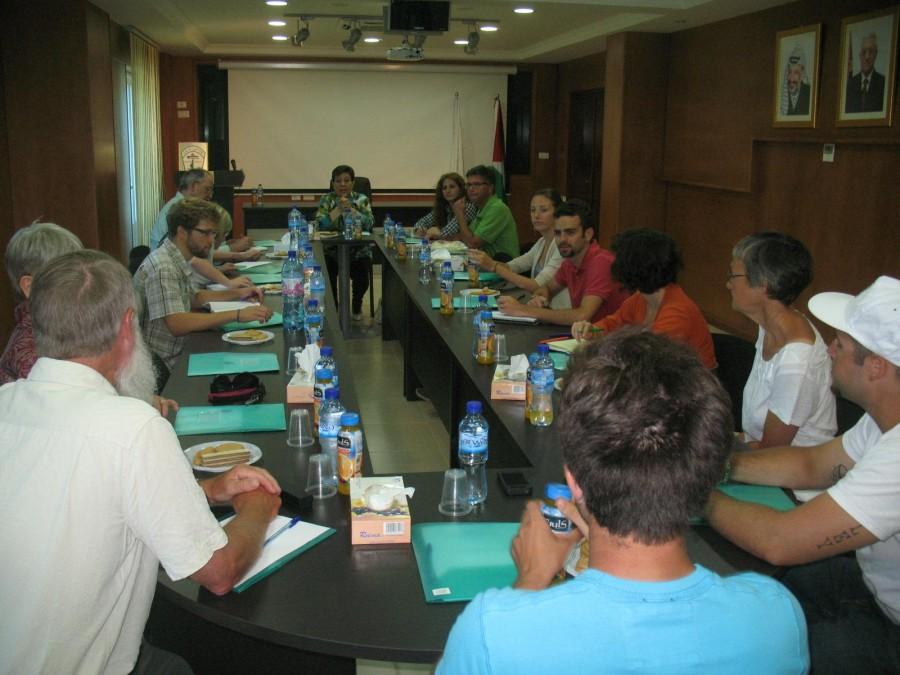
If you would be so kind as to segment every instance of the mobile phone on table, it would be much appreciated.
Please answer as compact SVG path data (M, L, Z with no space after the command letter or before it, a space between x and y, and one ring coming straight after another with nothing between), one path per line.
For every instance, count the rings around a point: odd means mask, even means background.
M508 496L530 496L532 493L532 486L522 472L514 471L504 471L498 473L498 480L503 491Z

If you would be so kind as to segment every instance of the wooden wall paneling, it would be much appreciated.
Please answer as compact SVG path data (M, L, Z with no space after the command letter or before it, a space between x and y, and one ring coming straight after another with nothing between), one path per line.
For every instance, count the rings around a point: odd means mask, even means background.
M601 176L600 207L597 222L599 228L598 239L603 246L608 246L619 225L619 212L622 199L621 184L623 154L625 81L626 52L625 34L618 34L608 38L605 65L605 101L603 125L603 152Z
M14 223L10 215L12 211L12 196L11 173L8 139L8 131L6 107L6 92L3 60L0 58L0 213L8 215L0 219L0 251L5 252L9 240L14 230ZM11 286L5 272L0 279L0 345L5 345L12 330L14 298ZM3 10L0 10L0 19L4 18Z
M556 166L557 188L563 196L568 192L567 178L570 105L571 93L601 88L605 86L606 68L606 52L600 52L560 64L558 68L558 80L553 94L556 104L556 125L557 129L556 142Z
M199 140L200 136L198 124L198 89L196 67L199 61L192 58L160 54L160 98L162 158L163 164L163 188L164 200L170 199L176 190L175 176L178 164L178 143ZM180 100L186 102L189 118L179 118L177 104Z

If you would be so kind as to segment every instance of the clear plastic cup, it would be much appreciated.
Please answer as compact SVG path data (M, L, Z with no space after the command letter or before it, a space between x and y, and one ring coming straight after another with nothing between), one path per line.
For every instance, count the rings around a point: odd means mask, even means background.
M299 408L292 411L289 424L288 432L287 445L294 447L306 447L313 444L312 424L309 410L305 408Z
M309 457L306 492L312 495L314 499L324 499L334 496L337 492L337 487L334 478L334 472L332 467L331 458L328 454L321 453L314 454Z
M507 337L505 334L495 333L494 338L494 353L495 363L500 364L508 364L510 361L507 344Z
M442 495L439 507L439 512L444 515L455 517L465 516L471 512L473 507L469 502L469 489L467 477L465 471L461 469L449 469L445 472Z

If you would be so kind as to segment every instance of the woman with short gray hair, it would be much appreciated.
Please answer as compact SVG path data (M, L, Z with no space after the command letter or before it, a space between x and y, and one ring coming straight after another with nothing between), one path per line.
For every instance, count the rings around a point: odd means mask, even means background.
M835 401L831 388L830 362L825 342L811 322L791 305L812 280L812 258L805 246L792 236L775 232L763 232L746 236L734 248L726 285L732 296L732 307L759 325L755 359L743 393L742 424L746 439L753 448L786 445L812 446L830 440L837 431Z

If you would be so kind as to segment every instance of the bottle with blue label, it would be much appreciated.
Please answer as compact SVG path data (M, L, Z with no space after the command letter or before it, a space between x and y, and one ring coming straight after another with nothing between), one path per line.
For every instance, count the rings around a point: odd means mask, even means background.
M288 245L289 250L299 251L302 250L300 238L300 221L302 217L301 213L297 208L293 208L290 212L288 216L289 246Z
M320 308L324 308L326 292L325 281L323 273L319 264L312 265L312 273L309 280L309 297L318 301Z
M454 314L453 297L454 276L453 273L451 261L445 261L442 265L442 269L440 279L440 307L439 311L441 315L448 316Z
M394 222L388 212L384 220L384 229L385 245L388 250L394 250Z
M466 408L467 413L460 423L459 428L458 455L460 467L466 472L469 490L469 503L475 505L482 503L486 500L488 487L487 483L486 466L488 459L488 436L489 430L487 422L482 415L482 405L480 401L468 401Z
M306 339L306 345L316 344L321 347L323 342L322 327L322 314L321 309L318 305L318 301L314 299L310 299L306 307L306 313L304 322Z
M322 346L320 350L320 356L315 365L315 371L324 368L331 370L333 382L336 387L339 386L339 378L336 363L333 354L333 348L330 346Z
M476 338L475 345L475 354L476 362L480 365L493 365L495 361L494 344L494 340L495 328L492 313L488 310L480 311L480 321L475 334Z
M405 261L407 258L407 252L406 231L402 224L398 223L395 226L395 243L397 259L399 261Z
M341 414L341 428L338 434L337 442L338 448L338 490L341 494L349 495L351 478L362 475L363 456L364 450L362 432L360 425L359 413L348 411Z
M286 332L297 332L303 328L304 314L304 293L301 269L297 259L297 250L289 250L288 257L283 264L282 268L283 326Z
M322 405L325 399L326 392L334 387L333 376L331 370L326 368L316 369L313 390L313 424L315 432L318 433L320 421L320 413Z
M491 311L488 304L487 295L483 294L479 294L478 299L478 305L474 308L473 325L475 330L477 331L481 320L481 313L484 311Z
M538 358L531 368L531 402L530 421L533 426L546 427L551 425L553 421L553 393L555 378L553 362L549 354L549 348L547 344L538 344Z
M348 206L343 209L342 218L342 232L344 239L349 240L353 238L353 232L354 222L353 210Z
M297 229L298 227L299 243L300 247L305 250L305 247L309 245L310 241L307 221L301 211L297 210L299 215Z
M311 281L316 263L312 250L312 245L307 245L304 249L304 255L302 263L303 284L306 295L309 296L312 290L311 285Z
M531 419L532 391L532 372L534 365L539 357L536 351L527 356L528 366L526 373L525 388L525 401L524 416L526 421L530 423Z
M323 453L327 454L331 459L331 465L334 469L334 478L336 482L338 461L337 438L341 425L340 420L342 415L346 410L340 400L340 390L336 385L324 391L324 399L319 411L319 421L318 428L319 442Z
M419 253L419 282L424 285L430 284L432 274L431 267L431 251L429 241L427 238L422 238Z

